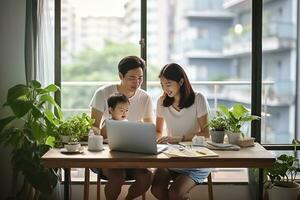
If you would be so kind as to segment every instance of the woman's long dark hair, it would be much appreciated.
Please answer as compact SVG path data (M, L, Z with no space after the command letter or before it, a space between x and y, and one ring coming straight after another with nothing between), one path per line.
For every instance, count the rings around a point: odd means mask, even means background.
M180 100L179 105L178 105L180 109L185 108L187 108L194 104L195 97L195 93L191 86L191 85L188 78L186 74L181 66L175 63L172 63L165 65L161 71L160 70L159 78L163 77L170 80L175 81L178 83L183 79L183 83L180 87ZM163 106L168 107L172 105L174 101L174 97L170 97L166 95L163 101Z

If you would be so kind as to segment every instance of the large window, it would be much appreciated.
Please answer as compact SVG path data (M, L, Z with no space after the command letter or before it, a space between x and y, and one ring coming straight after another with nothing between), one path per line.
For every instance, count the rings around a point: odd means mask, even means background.
M147 89L153 98L154 106L162 91L157 77L160 69L168 62L177 62L184 67L190 79L195 90L203 93L208 98L212 116L220 103L229 106L240 102L250 109L251 105L251 75L252 11L252 0L169 0L84 0L61 0L61 73L62 79L61 102L65 117L84 112L90 112L89 103L94 92L99 86L109 83L118 81L117 64L122 57L129 55L141 55L141 27L147 27L147 56ZM296 65L297 55L296 48L297 0L263 0L263 23L262 88L262 99L261 142L270 144L281 143L289 144L295 136L295 124L296 106L295 101ZM250 136L250 123L242 128ZM145 25L141 20L141 14L148 17ZM142 11L141 1L147 4L147 9ZM244 169L235 169L244 174ZM217 172L227 171L218 168ZM240 175L237 180L241 179L245 175ZM233 177L228 175L218 177Z
M263 85L262 98L262 110L264 114L262 122L262 143L275 144L290 144L293 138L295 138L295 107L296 59L296 48L297 4L297 0L273 1L264 0L263 15L262 23L263 21L263 38L262 42L263 52L263 81L268 81L273 84Z

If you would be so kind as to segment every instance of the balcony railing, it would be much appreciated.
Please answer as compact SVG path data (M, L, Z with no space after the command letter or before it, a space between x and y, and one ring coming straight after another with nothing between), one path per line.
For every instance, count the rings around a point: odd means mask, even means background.
M284 142L290 143L289 139L293 136L289 122L284 123L277 127L276 121L286 119L273 119L273 117L278 118L278 114L272 115L275 107L276 113L280 113L283 118L291 112L294 105L294 97L295 93L294 88L295 83L289 80L283 80L281 81L264 81L262 86L262 138L265 138L266 143L270 142L274 143L278 142L282 142L283 138L288 140ZM219 104L224 104L231 107L235 103L242 103L249 107L251 103L251 81L191 81L192 85L195 91L201 91L208 99L211 110L211 114L215 114L215 110ZM62 109L66 118L73 115L85 112L90 113L89 103L96 89L107 84L116 84L120 82L62 82ZM151 95L153 102L156 102L158 98L162 93L161 87L159 81L147 81L147 90ZM283 114L281 109L285 109Z
M196 91L202 91L213 104L212 108L216 108L220 99L224 100L242 102L250 104L250 81L192 81L191 83ZM63 101L62 108L64 112L89 112L88 104L94 92L98 87L109 84L116 84L120 82L115 81L109 82L105 82L85 81L83 82L77 81L73 82L62 82L62 95ZM161 93L160 83L157 81L147 81L148 91L152 95L153 101L157 100ZM262 83L265 86L271 86L275 83L272 81L266 81ZM74 91L78 91L79 94L74 95ZM79 106L84 105L86 106Z

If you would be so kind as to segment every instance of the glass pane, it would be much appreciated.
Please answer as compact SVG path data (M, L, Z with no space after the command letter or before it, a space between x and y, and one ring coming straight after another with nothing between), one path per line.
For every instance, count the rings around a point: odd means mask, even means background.
M290 144L295 134L295 83L296 77L295 73L296 67L296 42L297 0L276 1L264 0L263 13L263 41L262 45L263 49L263 75L262 106L263 115L262 122L262 143Z
M123 1L117 0L61 0L61 42L62 86L61 90L62 98L62 108L65 118L78 114L90 112L89 104L93 94L98 87L113 81L119 81L117 65L121 58L130 55L139 55L140 19L140 0ZM72 181L83 180L84 174L84 169L72 169ZM95 174L91 173L92 180L95 180Z
M251 24L251 0L244 1L228 0L189 0L159 1L151 0L147 2L147 52L149 76L148 90L153 98L154 105L162 91L157 77L160 69L166 64L172 62L177 62L184 68L192 83L194 89L201 92L207 96L213 115L218 104L224 104L231 107L234 103L241 103L245 105L249 108L251 99L251 35L252 31ZM249 125L243 128L246 134L250 134ZM214 178L222 180L223 176L215 177ZM233 179L229 172L225 172L229 177ZM242 170L243 173L247 174L246 170ZM218 171L226 171L223 169L219 169Z
M61 41L62 85L62 109L66 117L84 112L89 112L89 103L96 88L109 82L119 80L118 75L117 65L121 58L130 55L139 55L140 19L140 0L125 1L115 0L61 0Z

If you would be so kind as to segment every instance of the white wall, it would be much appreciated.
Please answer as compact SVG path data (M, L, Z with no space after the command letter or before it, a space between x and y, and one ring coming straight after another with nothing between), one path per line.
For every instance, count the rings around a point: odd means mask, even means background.
M8 88L9 88L18 83L25 83L24 51L25 16L26 0L1 0L0 3L0 118L6 117L9 113L9 110L3 108L2 106L5 101ZM10 194L11 188L11 174L12 172L10 162L10 151L2 146L0 146L0 199L4 199Z

